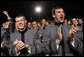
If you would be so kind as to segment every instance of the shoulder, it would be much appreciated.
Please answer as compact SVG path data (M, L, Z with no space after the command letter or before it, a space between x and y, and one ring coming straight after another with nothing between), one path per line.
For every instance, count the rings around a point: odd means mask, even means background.
M44 29L51 30L56 26L53 24L49 26L45 26L47 27Z

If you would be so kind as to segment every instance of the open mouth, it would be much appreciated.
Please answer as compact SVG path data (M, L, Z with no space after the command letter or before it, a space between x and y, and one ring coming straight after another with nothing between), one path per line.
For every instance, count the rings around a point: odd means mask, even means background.
M63 17L60 17L60 19L63 19Z
M62 17L60 17L60 21L63 22L64 20L64 18Z

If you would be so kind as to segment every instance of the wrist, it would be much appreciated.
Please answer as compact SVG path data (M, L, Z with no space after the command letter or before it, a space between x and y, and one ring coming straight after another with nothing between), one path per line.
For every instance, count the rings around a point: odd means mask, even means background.
M59 45L61 41L58 39L56 39L56 44Z

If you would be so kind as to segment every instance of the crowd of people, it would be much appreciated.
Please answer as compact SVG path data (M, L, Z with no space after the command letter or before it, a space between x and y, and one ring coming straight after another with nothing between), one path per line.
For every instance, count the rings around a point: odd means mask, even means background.
M26 19L24 15L21 14L16 16L14 22L13 20L10 16L7 11L3 11L3 13L7 18L8 21L2 24L1 29L1 56L83 56L83 19L79 18L77 18L65 19L65 13L63 7L59 6L57 6L52 9L52 15L53 19L51 20L42 19L41 21L34 20L30 22Z

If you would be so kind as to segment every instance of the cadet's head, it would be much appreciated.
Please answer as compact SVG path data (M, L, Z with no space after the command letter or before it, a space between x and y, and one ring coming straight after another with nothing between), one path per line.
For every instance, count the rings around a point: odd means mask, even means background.
M18 15L18 17L17 15L15 19L16 29L19 30L24 30L22 29L26 28L26 26L27 20L26 20L24 15Z
M42 19L41 22L42 24L46 24L46 20L44 19Z
M63 8L60 6L58 6L52 9L52 14L53 18L57 21L55 22L64 22L65 14Z
M40 26L38 26L38 22L37 21L33 21L32 23L32 27L35 29L36 29Z
M82 19L78 19L78 23L81 24L83 23L83 20Z
M32 26L31 22L28 22L27 25L28 28L32 28Z
M78 23L76 18L72 18L71 21L71 22L73 25L77 25Z

